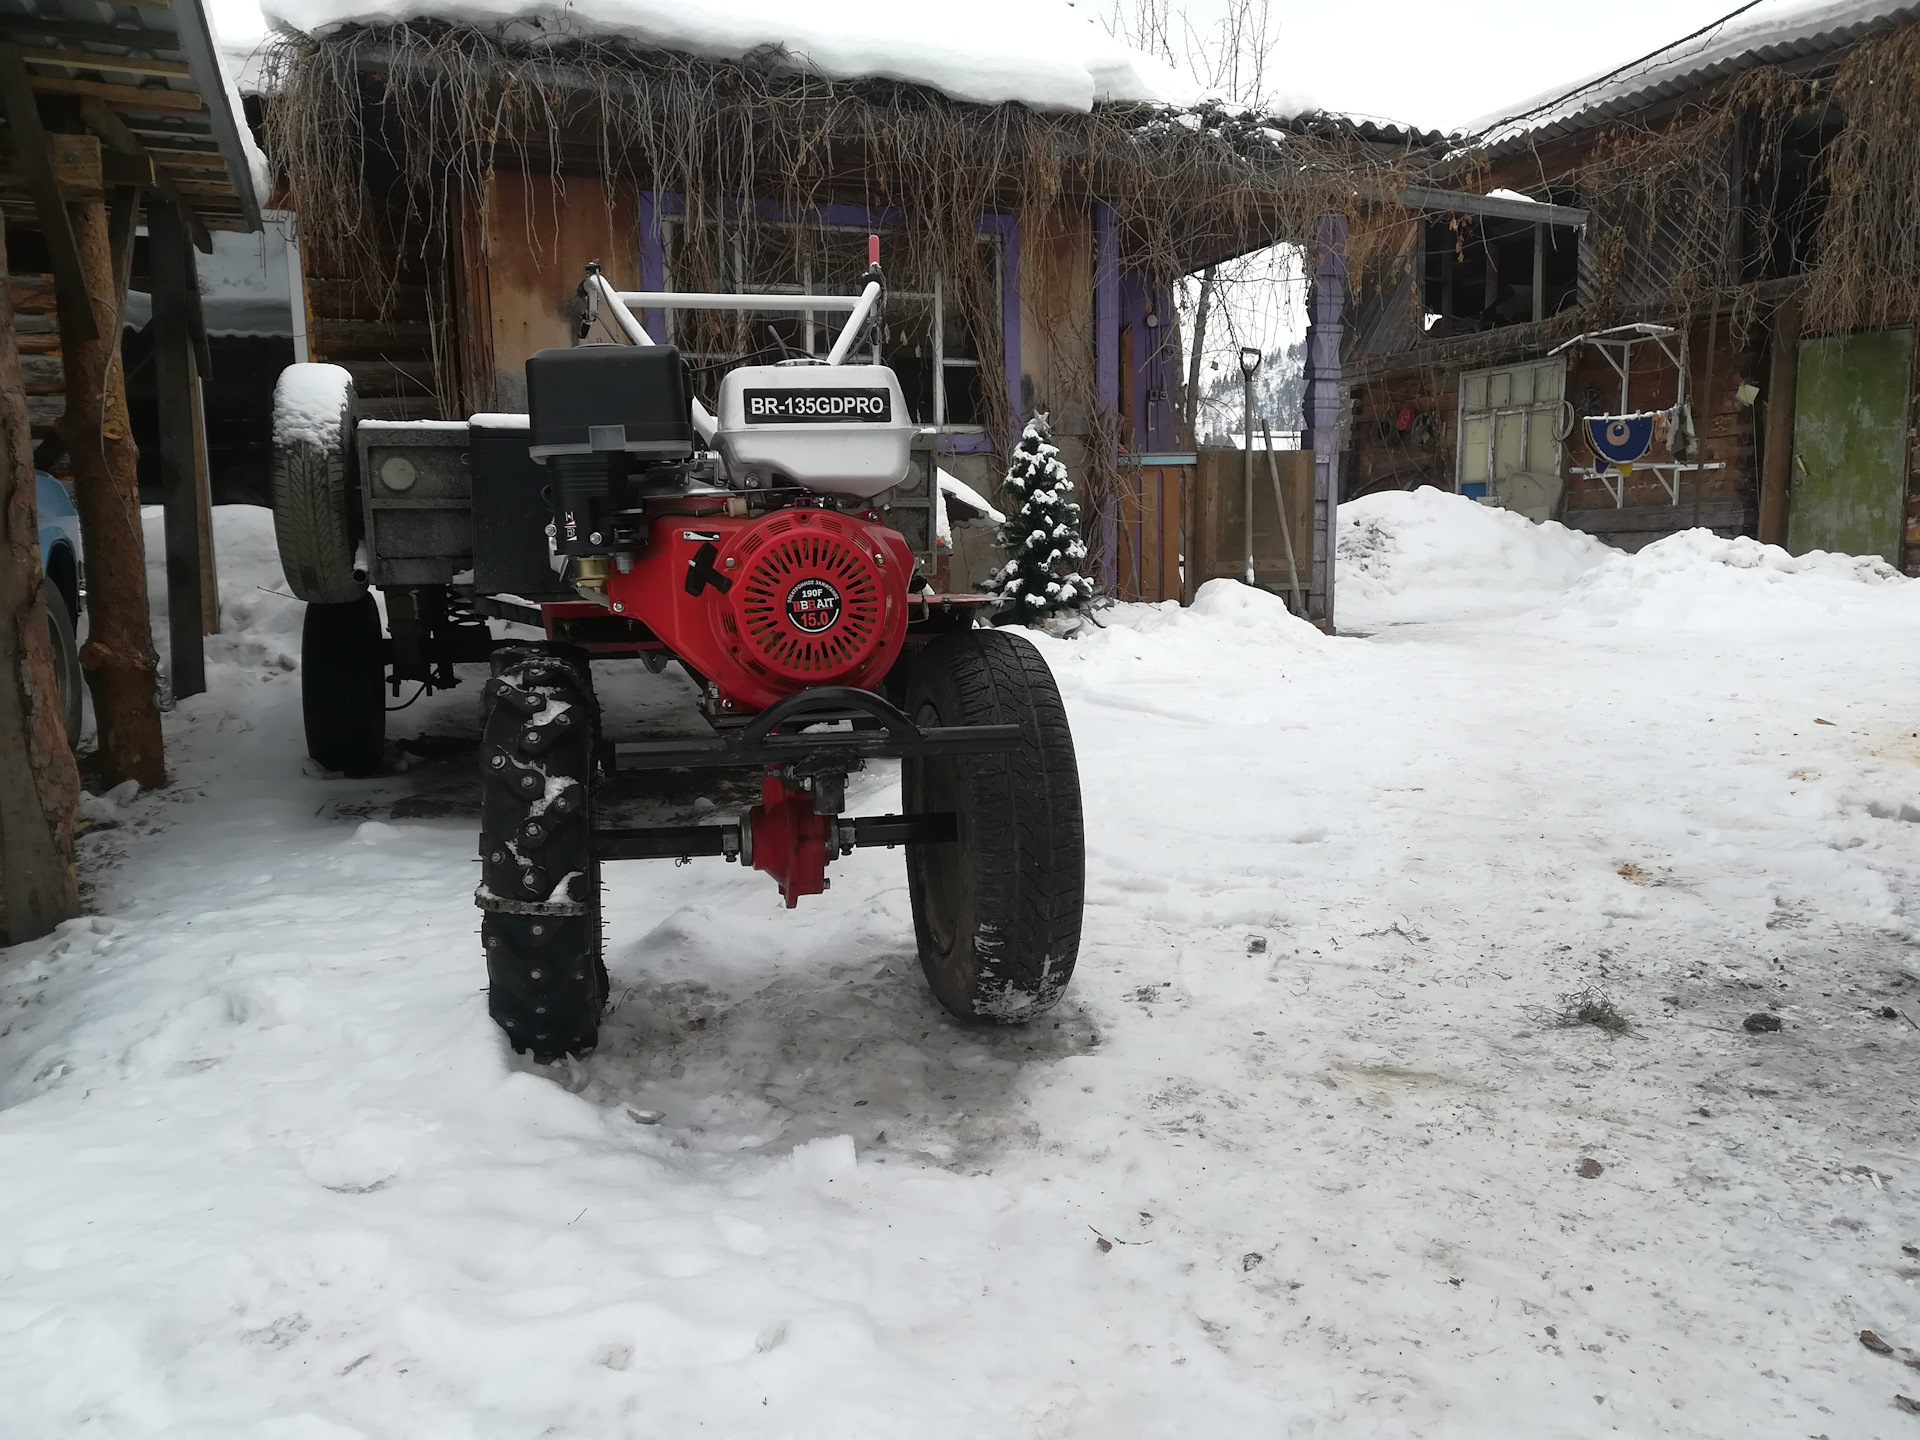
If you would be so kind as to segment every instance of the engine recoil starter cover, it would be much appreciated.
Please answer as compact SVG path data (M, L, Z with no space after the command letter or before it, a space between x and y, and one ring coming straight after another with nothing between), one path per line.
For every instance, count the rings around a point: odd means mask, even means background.
M912 555L903 538L889 527L826 510L798 507L751 519L716 516L663 516L654 521L647 549L629 573L609 575L607 595L620 612L645 625L743 712L762 709L800 690L829 684L872 688L886 675L904 643Z

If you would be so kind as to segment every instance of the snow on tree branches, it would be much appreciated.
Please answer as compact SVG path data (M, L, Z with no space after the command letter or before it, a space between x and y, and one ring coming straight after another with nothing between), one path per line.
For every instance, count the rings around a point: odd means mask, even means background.
M1093 594L1093 583L1072 567L1087 555L1079 527L1079 507L1070 498L1072 481L1056 447L1050 444L1050 428L1045 414L1037 415L1027 426L1015 451L1004 484L1004 505L1009 517L997 536L1010 559L987 583L986 590L1006 598L1015 619L1032 624L1065 613L1082 611Z

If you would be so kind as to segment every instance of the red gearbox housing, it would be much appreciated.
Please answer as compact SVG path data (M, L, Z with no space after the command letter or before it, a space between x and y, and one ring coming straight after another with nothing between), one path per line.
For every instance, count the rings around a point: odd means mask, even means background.
M717 688L722 708L757 712L800 690L821 686L878 687L904 643L912 554L901 534L873 520L797 506L755 518L671 515L654 519L646 548L627 573L609 574L606 591L613 609L648 627L670 651Z

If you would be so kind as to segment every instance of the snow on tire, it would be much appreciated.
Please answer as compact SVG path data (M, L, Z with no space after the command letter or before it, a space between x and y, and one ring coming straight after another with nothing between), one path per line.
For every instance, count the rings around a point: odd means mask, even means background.
M344 604L366 594L366 575L355 566L358 497L354 468L354 431L357 419L357 400L351 375L342 366L298 362L283 371L275 387L271 472L276 538L284 576L296 597L311 604Z
M932 992L957 1017L975 1023L1019 1024L1049 1010L1063 995L1077 960L1084 894L1084 842L1079 781L1071 731L1055 680L1037 649L1022 637L999 630L973 630L944 636L927 644L908 681L906 711L921 727L1018 723L1024 740L1013 752L943 758L913 758L902 761L903 808L910 814L952 811L958 818L958 842L908 848L909 886L920 958Z
M495 651L486 691L482 747L482 884L475 898L483 911L482 934L488 972L490 1013L515 1048L542 1063L593 1052L608 989L601 949L598 866L590 853L598 714L585 653L563 645L506 646Z

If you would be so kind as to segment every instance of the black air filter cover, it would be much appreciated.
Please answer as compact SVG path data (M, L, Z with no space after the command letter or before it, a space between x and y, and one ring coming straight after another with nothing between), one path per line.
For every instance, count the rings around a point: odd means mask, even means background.
M692 453L693 437L685 366L677 347L598 344L538 351L525 363L531 427L531 456L540 461L551 455L619 451L663 458L684 457Z

